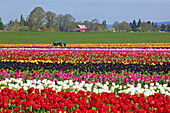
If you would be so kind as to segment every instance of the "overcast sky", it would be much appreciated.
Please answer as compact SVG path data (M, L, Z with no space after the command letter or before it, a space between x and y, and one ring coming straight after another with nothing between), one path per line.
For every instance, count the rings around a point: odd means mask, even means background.
M170 0L0 0L0 18L1 16L3 22L6 23L10 21L12 19L14 20L15 18L20 19L20 16L22 13L25 19L33 9L38 6L43 8L46 11L51 11L56 13L57 14L71 14L75 19L76 17L76 21L93 20L91 19L97 18L101 23L102 19L108 21L106 22L111 24L115 21L119 21L120 22L125 21L129 22L134 20L132 19L138 20L140 17L142 21L148 21L148 20L156 22L166 21L170 21Z

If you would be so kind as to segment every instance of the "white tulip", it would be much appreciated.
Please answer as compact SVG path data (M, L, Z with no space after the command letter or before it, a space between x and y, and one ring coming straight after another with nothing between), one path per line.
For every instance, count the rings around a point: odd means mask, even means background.
M23 86L24 85L22 81L20 84L20 86Z
M150 95L149 92L144 92L145 97L146 96L149 96Z
M166 89L168 84L163 84L163 88Z
M103 87L103 84L100 84L99 82L99 87ZM104 85L107 86L105 83Z
M82 84L85 84L85 81L81 81Z
M92 87L93 85L93 83L89 83L91 84L88 86Z
M23 87L24 90L28 90L28 87L26 86Z
M165 94L170 96L170 93L169 92L165 92Z
M73 82L69 82L69 85L72 86L73 86Z
M160 89L160 93L163 94L165 94L165 90L164 89Z
M130 91L131 90L123 90L123 93L128 94Z
M144 88L147 89L148 87L148 85L144 85Z
M69 81L68 80L64 80L64 83L68 83Z
M110 82L106 81L106 85L109 85L109 83Z
M4 80L7 82L9 82L9 79L7 78Z
M115 86L115 83L113 81L112 86Z
M140 90L141 87L141 83L138 83L137 85Z
M61 91L62 87L61 89L59 88L58 87L57 92Z
M53 86L51 85L47 86L50 88L53 88Z
M89 87L89 84L84 84L84 87Z
M154 90L153 87L150 87L150 90L153 91Z
M156 86L160 85L158 84L160 83L156 82Z
M35 88L37 86L33 84L29 86L31 87L29 88L34 87Z
M34 83L30 80L27 80L27 83L32 84L30 83Z
M131 90L131 95L135 95L135 90Z
M127 84L127 87L131 87L131 85L129 84Z
M14 87L15 88L17 89L19 86L18 84L15 84Z
M93 91L93 92L98 93L98 89L94 88Z
M115 88L119 88L119 85L116 85Z
M1 89L3 89L7 87L3 87L2 85Z
M4 85L7 85L7 83L8 82L4 81Z
M167 87L167 91L169 91L170 93L170 87Z
M38 80L37 83L40 84L41 82L41 80Z
M117 93L123 93L123 90L121 90Z
M158 89L161 89L162 87L161 83L159 86L158 84Z
M98 92L101 93L103 92L103 89L99 89Z
M122 87L125 89L128 87L125 85Z
M155 86L152 88L155 90L158 88Z
M110 90L114 92L115 88L116 87L111 86Z
M139 94L144 92L144 89L139 89L138 92Z
M154 86L154 83L150 83L150 86Z
M36 83L36 79L35 80L34 78L33 83Z
M87 91L91 91L91 87L87 87ZM94 92L94 91L93 90L93 92Z
M75 82L75 85L79 85L79 82Z
M122 89L122 85L120 85L119 87L120 91Z
M72 80L68 80L70 82L74 82Z

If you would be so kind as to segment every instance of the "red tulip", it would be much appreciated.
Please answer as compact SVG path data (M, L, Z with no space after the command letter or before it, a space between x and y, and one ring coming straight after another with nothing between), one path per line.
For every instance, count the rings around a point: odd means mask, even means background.
M25 100L26 98L26 94L21 94L21 99Z
M138 109L138 112L136 113L146 113L148 112L143 109Z
M3 107L6 108L8 107L8 103L6 102L5 101Z
M150 106L149 104L145 104L144 107L145 110L148 110Z
M16 112L20 111L19 110L19 107L15 107L14 110Z
M11 104L14 104L15 102L15 100L13 99L11 99Z
M27 108L23 106L22 105L21 109L24 110Z
M156 101L152 100L148 102L150 103L149 104L152 106L156 103L154 102Z
M34 110L37 110L39 106L38 104L33 104L33 106L32 106Z
M39 93L39 89L37 87L35 90L35 93Z
M52 92L52 88L48 88L48 91L51 92Z
M133 111L138 111L138 104L137 106L136 104L132 106Z
M41 102L41 109L44 109L46 105L46 103L45 102Z
M26 91L28 91L28 93L32 93L34 90L34 88L32 87Z
M76 103L80 100L78 98L74 98L74 102Z

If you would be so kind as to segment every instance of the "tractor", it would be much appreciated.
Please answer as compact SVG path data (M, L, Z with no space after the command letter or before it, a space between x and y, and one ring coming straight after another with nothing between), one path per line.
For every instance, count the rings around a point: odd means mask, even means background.
M54 46L63 47L67 47L67 44L66 43L58 42L59 41L55 42L54 40L53 45Z

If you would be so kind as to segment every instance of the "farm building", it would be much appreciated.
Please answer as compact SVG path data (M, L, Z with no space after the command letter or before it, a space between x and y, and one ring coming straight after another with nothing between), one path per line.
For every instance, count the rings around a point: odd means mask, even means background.
M76 31L79 32L86 32L87 31L87 27L84 25L77 25Z

